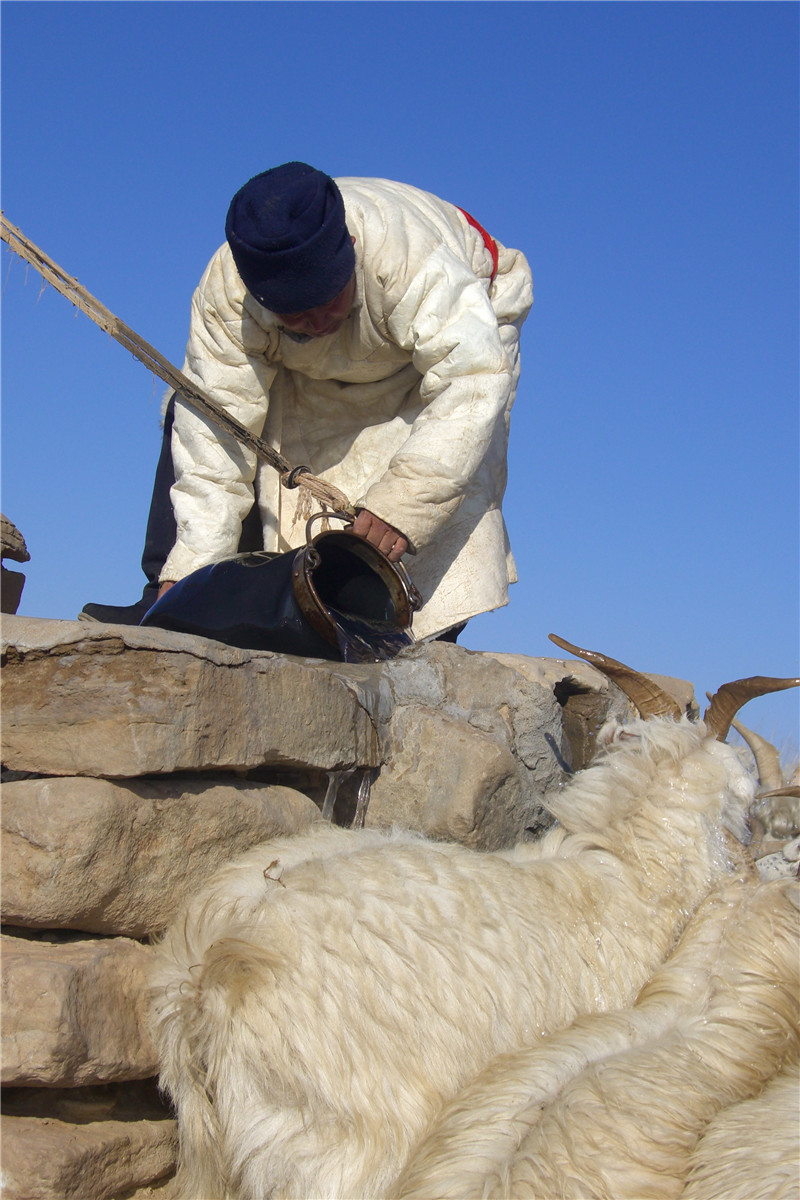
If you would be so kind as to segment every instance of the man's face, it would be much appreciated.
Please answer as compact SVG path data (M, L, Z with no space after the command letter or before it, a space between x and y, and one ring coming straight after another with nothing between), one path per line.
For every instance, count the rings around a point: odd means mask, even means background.
M354 303L356 287L354 274L342 291L329 302L309 310L293 313L275 313L282 325L292 332L316 338L327 336L338 331L347 318Z

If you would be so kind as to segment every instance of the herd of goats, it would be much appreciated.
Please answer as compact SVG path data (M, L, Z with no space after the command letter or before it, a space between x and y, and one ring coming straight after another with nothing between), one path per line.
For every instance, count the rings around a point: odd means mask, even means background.
M627 692L642 715L626 723L607 722L596 759L546 801L557 821L541 838L490 854L400 831L347 830L320 821L308 833L255 847L217 873L187 905L159 943L152 980L153 1026L164 1088L175 1107L180 1135L179 1195L189 1200L416 1200L523 1197L533 1200L798 1200L800 881L792 875L763 880L747 847L758 779L725 737L744 701L800 682L757 677L722 686L701 720L691 720L656 684L614 660L553 640L590 661Z

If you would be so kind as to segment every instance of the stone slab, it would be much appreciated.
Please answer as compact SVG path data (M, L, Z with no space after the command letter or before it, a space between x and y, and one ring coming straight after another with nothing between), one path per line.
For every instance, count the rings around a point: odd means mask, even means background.
M146 1188L173 1172L177 1151L177 1128L174 1120L103 1121L86 1124L73 1124L49 1118L3 1116L0 1122L2 1133L2 1179L4 1200L114 1200L139 1188Z
M379 767L367 823L404 823L437 837L454 838L483 849L511 844L527 830L538 832L549 823L545 796L592 757L597 729L610 713L624 717L630 709L626 698L604 676L582 661L472 652L451 643L426 643L382 664L338 664L236 649L202 638L134 627L6 618L4 761L12 770L62 776L126 777L190 770L212 772L226 769ZM106 899L79 923L92 930L140 933L153 917L137 915L130 926L118 926L116 916L103 917ZM15 918L39 924L50 917L19 914Z
M262 840L305 831L321 814L311 799L292 788L193 776L175 776L119 783L97 778L65 777L27 779L3 784L2 827L2 920L7 924L46 929L64 928L138 938L165 927L185 898L218 866Z
M18 610L26 578L23 573L7 569L4 565L0 565L0 612L11 614L15 614Z
M507 845L521 838L529 812L523 798L517 763L511 752L498 741L445 714L419 706L400 707L392 724L394 754L373 785L369 813L369 824L380 827L399 825L420 831L433 838L456 841L485 851Z
M2 760L9 769L52 775L80 775L115 778L193 770L245 769L273 765L334 769L350 766L376 766L379 761L375 726L354 692L319 661L236 649L201 638L154 629L8 617L3 620L3 693Z
M148 988L146 975L150 950L130 939L96 939L58 944L5 935L0 940L2 948L2 1066L0 1078L5 1086L70 1086L146 1078L157 1072L156 1053L147 1030Z

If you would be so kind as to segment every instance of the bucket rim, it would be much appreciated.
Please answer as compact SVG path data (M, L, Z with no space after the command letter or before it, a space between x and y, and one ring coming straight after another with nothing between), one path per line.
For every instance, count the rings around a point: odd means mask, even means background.
M385 586L393 606L398 627L403 630L410 630L414 612L419 606L415 601L419 594L403 568L398 570L399 564L392 563L374 546L361 535L346 529L331 529L319 533L309 543L298 550L293 561L292 580L297 602L309 624L332 645L337 645L336 626L314 583L313 574L323 560L318 546L326 544L342 545L371 568Z

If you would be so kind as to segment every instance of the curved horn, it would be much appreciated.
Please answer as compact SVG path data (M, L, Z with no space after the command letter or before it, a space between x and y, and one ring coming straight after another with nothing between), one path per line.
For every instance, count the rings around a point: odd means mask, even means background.
M725 740L732 721L739 709L748 701L759 696L793 687L800 686L800 679L796 678L759 677L744 678L722 685L711 698L711 702L703 718L708 731L721 741Z
M772 797L786 796L796 798L800 798L800 785L796 784L789 784L764 792L759 792L757 798L759 800Z
M669 716L679 720L682 714L680 707L673 697L647 677L622 663L598 652L589 651L578 647L554 634L549 634L549 639L561 648L590 663L612 680L629 697L643 717Z
M781 767L779 754L775 746L760 735L747 728L734 718L731 722L732 727L738 732L750 749L755 760L760 787L764 789L775 789L783 786L783 775Z

